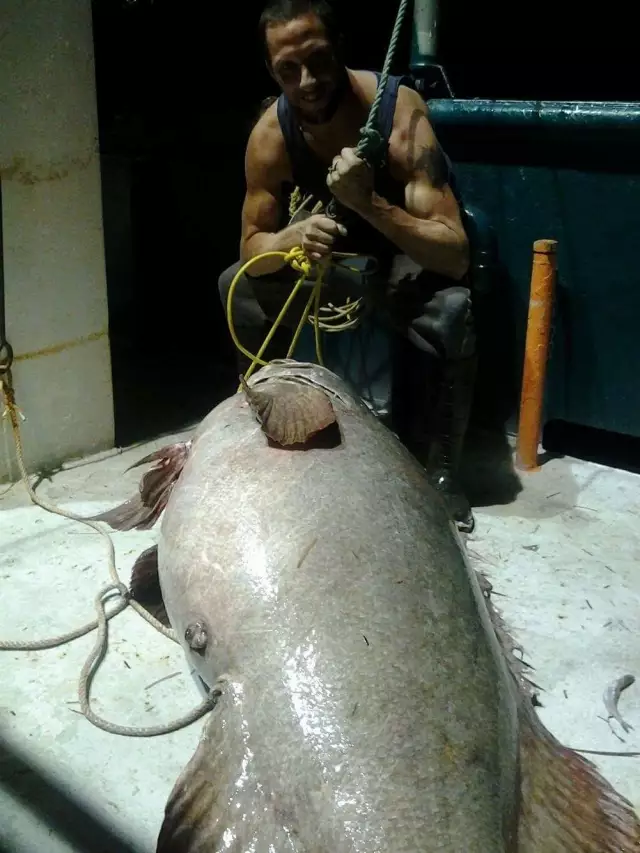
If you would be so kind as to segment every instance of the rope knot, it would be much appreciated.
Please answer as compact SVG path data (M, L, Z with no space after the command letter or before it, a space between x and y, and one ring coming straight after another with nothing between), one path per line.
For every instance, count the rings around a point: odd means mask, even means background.
M386 156L386 144L384 138L376 128L365 126L360 130L361 138L356 150L357 155L364 160L370 165L379 167L383 164Z
M311 273L311 263L304 252L301 247L295 247L285 256L285 261L296 271L307 276Z

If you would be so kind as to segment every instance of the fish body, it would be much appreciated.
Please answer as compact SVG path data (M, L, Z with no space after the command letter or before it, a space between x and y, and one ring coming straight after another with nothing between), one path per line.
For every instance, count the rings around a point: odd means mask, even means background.
M529 853L638 851L638 817L583 758L559 745L537 719L521 664L476 572L470 567L462 540L421 466L338 377L320 366L277 361L256 373L245 390L220 404L202 421L185 452L167 451L138 501L148 521L166 503L157 549L158 578L167 615L183 644L189 663L218 697L197 751L169 797L157 853L289 853ZM122 524L122 509L104 520ZM282 445L284 436L303 440Z

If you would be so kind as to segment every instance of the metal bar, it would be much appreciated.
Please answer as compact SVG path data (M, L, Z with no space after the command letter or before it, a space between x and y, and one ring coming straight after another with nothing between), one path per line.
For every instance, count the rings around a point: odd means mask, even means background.
M534 129L573 131L622 131L627 135L631 132L640 136L640 102L567 102L483 100L479 99L465 100L434 99L429 101L429 111L435 125L467 128Z

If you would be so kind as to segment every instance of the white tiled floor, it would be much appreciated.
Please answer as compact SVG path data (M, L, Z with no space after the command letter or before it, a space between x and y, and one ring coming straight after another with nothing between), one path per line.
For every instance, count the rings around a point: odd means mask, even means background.
M569 459L550 460L539 473L521 476L522 489L511 503L485 505L476 511L477 529L469 541L470 552L505 597L497 599L535 670L534 680L543 688L541 718L566 744L579 748L640 751L640 488L640 477ZM110 735L90 725L77 712L77 685L80 669L96 637L92 634L60 648L38 652L0 652L0 851L15 853L89 851L153 853L168 791L196 746L202 721L182 731L157 738L132 739ZM105 544L93 531L32 506L21 485L14 486L0 498L0 640L55 636L93 618L93 598L108 578ZM200 700L180 649L128 610L110 622L110 649L94 683L94 709L111 720L132 725L159 723L183 714ZM171 439L166 438L61 472L38 487L40 496L85 516L128 498L139 483L140 469L123 473L128 465ZM619 710L635 728L621 743L604 720L602 693L609 682L627 672L639 678L622 696ZM593 757L609 779L640 808L640 758ZM126 583L135 556L154 539L155 532L115 534L119 569ZM152 687L160 678L179 673ZM125 839L120 844L108 832Z

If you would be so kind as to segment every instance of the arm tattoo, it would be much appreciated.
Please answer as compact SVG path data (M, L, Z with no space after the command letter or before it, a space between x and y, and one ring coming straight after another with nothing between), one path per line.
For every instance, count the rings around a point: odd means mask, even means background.
M442 189L447 183L449 179L449 168L444 153L436 140L435 147L429 147L421 146L420 150L416 150L416 139L418 124L425 119L424 113L416 109L411 116L408 135L409 151L408 165L412 171L420 171L425 172L435 189Z
M449 171L447 163L442 150L437 143L435 148L423 148L416 161L415 165L415 169L426 173L435 189L442 189L448 181L449 175Z

